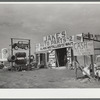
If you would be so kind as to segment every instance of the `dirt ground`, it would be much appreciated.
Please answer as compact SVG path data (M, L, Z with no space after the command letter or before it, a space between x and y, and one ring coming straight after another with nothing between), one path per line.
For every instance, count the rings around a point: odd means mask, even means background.
M81 79L76 80L75 78L75 74L74 70L70 70L63 68L65 69L61 68L63 69L42 69L30 71L24 71L18 72L12 71L14 72L4 70L0 70L0 88L99 88L100 86L100 82L94 81L96 82L91 82L86 79L83 80ZM80 70L78 73L78 76L82 76Z

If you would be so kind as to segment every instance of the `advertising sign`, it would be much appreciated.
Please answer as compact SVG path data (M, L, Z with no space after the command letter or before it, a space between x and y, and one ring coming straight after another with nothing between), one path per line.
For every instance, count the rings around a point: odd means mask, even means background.
M76 36L75 34L74 41L75 42L83 42L83 38L82 34L77 34Z
M73 48L74 56L78 56L87 55L93 55L94 53L93 41L86 41L88 42L83 42L73 43Z
M7 59L8 55L8 49L6 48L4 48L1 50L2 54L2 59Z
M53 68L54 67L56 66L55 55L55 50L51 52L49 52L49 62Z
M53 35L44 36L43 39L44 47L46 47L51 46L57 44L55 45L59 44L63 44L66 43L70 41L73 41L73 36L68 36L66 33L66 31L62 31L61 33L57 33Z
M42 51L45 50L49 50L62 48L67 47L72 47L73 46L73 42L67 42L69 43L61 44L57 44L46 47L40 47L41 52Z
M45 47L57 44L61 44L66 42L67 40L67 38L66 31L62 31L64 32L53 34L55 35L50 35L43 37L43 42Z
M61 33L57 33L53 35L50 35L43 37L43 42L44 46L39 49L42 50L48 50L55 49L62 48L70 46L72 46L74 38L74 36L68 36L66 33L66 31L62 31Z
M86 33L88 34L83 33L83 38L89 40L91 40L100 41L100 34L94 34Z

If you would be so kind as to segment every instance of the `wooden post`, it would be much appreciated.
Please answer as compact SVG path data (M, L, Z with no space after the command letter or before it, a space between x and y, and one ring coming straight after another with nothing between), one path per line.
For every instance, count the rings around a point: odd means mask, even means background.
M11 38L11 56L13 56L13 38ZM11 62L11 69L13 66L13 62Z
M47 69L47 51L45 54L45 63Z
M85 61L86 58L84 54L83 58L84 56L84 65L85 67L86 59Z
M40 52L38 55L38 65L40 65Z
M59 67L59 63L57 55L57 51L55 49L55 55L57 63L58 68Z
M77 63L76 65L77 60L76 62L77 56L74 57L74 58L75 70L75 76L77 80Z
M77 80L77 66L75 61L75 76Z
M30 66L30 62L31 50L30 43L30 39L29 42L29 64Z
M90 55L91 59L91 63L92 69L92 75L94 78L94 64L93 55Z
M81 66L77 60L77 58L75 57L75 68L76 70L75 70L76 79L77 79L77 71L79 70L77 68L78 68L83 72L92 80L94 80ZM76 64L76 63L78 63ZM77 65L78 64L78 65Z
M74 58L73 53L73 49L71 47L71 65L73 62L73 56Z

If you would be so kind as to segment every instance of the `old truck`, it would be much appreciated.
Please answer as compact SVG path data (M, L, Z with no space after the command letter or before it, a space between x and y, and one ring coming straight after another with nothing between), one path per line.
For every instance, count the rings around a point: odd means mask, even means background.
M25 41L19 41L16 43L14 43L12 47L16 50L18 50L18 48L19 48L27 50L29 47L29 43Z
M96 58L94 65L94 73L96 77L100 78L100 55L97 55Z

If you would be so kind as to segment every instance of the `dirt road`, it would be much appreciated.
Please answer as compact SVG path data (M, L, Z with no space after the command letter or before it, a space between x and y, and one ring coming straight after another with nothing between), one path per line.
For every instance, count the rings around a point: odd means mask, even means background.
M29 71L16 72L6 71L0 70L0 88L96 88L100 87L100 82L90 82L86 80L79 80L81 79L77 80L75 78L75 74L73 70L63 69L41 69L37 70ZM79 70L78 75L81 76L81 72Z

